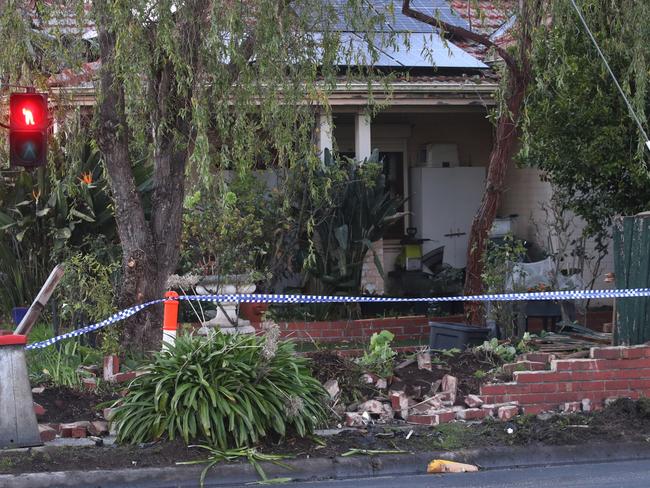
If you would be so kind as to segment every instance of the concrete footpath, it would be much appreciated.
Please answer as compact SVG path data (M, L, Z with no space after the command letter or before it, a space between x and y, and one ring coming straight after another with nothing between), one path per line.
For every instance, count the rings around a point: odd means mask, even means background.
M479 465L482 470L530 467L550 466L650 459L650 443L597 443L589 445L559 446L497 447L449 452L431 452L397 455L341 457L291 460L286 461L291 470L269 463L262 465L269 478L290 478L295 481L301 481L422 474L426 472L427 464L433 459L446 459ZM16 475L0 475L0 488L45 488L70 487L116 488L120 487L139 488L182 488L199 486L199 477L204 465L158 468L138 468L111 470L85 470L61 472L31 473ZM205 487L231 486L259 481L259 476L249 463L216 464L209 472L205 481Z

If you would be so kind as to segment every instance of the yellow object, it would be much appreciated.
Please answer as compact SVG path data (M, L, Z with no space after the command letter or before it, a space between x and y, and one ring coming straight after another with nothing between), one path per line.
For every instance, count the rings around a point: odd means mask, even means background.
M475 472L479 470L478 466L473 465L455 462L451 461L437 459L430 462L427 468L427 473L450 473L471 472Z

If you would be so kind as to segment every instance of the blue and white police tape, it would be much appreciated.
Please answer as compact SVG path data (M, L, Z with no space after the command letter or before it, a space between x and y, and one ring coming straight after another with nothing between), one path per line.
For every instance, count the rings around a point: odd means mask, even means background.
M384 303L407 302L453 302L457 301L470 302L488 301L573 300L607 298L629 298L650 297L650 288L634 288L636 289L584 290L572 290L540 292L490 294L463 296L433 297L391 297L369 296L315 295L263 294L226 294L204 295L189 295L179 296L177 300L190 301L259 303L286 304L321 303ZM80 336L87 333L92 332L126 319L152 305L164 302L166 299L159 299L134 306L121 311L102 321L41 342L31 344L26 347L27 350L44 348L62 340Z
M491 301L567 300L606 298L623 298L646 297L650 296L650 288L638 288L636 289L612 290L572 290L541 292L515 293L489 294L462 296L432 297L397 297L363 296L322 295L257 294L224 294L179 296L178 300L220 302L269 303L281 304L316 303L333 303L422 302L468 302Z
M39 342L27 345L25 350L41 349L54 344L59 341L80 336L90 332L98 330L126 319L134 315L144 309L152 305L164 302L164 299L159 299L134 306L123 310L98 323L86 326L76 330Z

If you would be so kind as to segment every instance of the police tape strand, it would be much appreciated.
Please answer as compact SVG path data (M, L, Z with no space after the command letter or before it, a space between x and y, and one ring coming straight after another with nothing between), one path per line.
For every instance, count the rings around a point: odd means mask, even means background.
M333 303L384 303L407 302L470 302L550 300L573 300L607 298L629 298L650 297L650 288L634 288L636 289L586 290L572 290L541 292L491 294L463 296L433 297L389 297L367 296L311 295L270 294L226 294L204 295L187 295L176 297L181 301L231 302L284 304ZM100 322L67 333L47 340L27 345L26 350L41 349L63 340L80 336L103 328L129 318L147 307L164 302L166 299L158 299L125 309Z

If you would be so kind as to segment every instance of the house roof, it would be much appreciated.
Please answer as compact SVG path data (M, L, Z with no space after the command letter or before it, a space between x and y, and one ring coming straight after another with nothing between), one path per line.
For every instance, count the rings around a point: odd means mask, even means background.
M405 16L401 12L401 0L361 0L377 13L379 20L376 35L381 37L389 32L397 38L397 42L378 42L380 47L375 66L406 71L413 68L431 70L434 66L438 71L432 71L428 83L444 83L447 78L440 73L451 71L466 71L470 74L483 73L479 78L489 80L491 75L489 68L483 61L486 51L482 46L457 40L441 39L431 26ZM447 22L460 27L489 34L502 30L504 38L508 36L507 31L510 15L495 6L499 0L411 0L412 7L431 15L436 15ZM92 82L101 65L100 60L84 64L80 70L67 69L49 79L49 85L53 87L92 87ZM344 44L357 50L356 63L360 65L363 58L371 59L368 43L361 34L351 31L340 21L336 26L341 31ZM70 16L55 22L50 26L61 31L73 32L74 19ZM96 33L93 25L83 25L80 33L86 38L93 37ZM410 76L402 79L401 83L419 83L423 78ZM341 54L340 64L347 66L354 66L355 59L347 59ZM347 0L323 0L340 9ZM480 11L476 10L477 1Z

